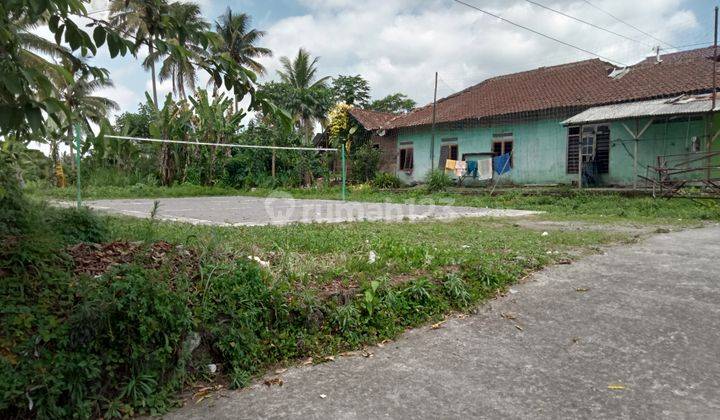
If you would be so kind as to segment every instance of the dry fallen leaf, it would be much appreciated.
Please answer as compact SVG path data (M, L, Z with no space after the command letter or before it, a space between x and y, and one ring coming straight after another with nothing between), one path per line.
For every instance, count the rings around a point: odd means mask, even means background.
M373 356L374 354L371 352L366 350L362 350L361 356L368 358Z
M625 388L625 386L621 384L611 384L606 387L610 390L624 390Z
M446 321L444 320L437 323L431 325L431 329L438 329L442 327L442 326Z
M264 384L269 387L273 385L275 385L282 386L284 382L281 378L277 377L273 378L271 378L264 381Z
M313 363L313 358L311 357L309 357L303 361L302 364L303 365L309 365Z
M322 360L326 362L333 361L335 360L335 357L333 356L327 356Z
M466 314L458 314L457 317L457 319L464 319L468 317L468 315Z
M500 315L503 318L509 320L515 320L516 318L517 317L513 314L508 312L501 312Z
M589 288L585 287L580 287L576 288L576 291L579 292L585 292L589 291Z
M324 394L320 394L320 398L325 399L327 396Z
M523 331L524 330L522 326L521 328L521 326L516 324L515 327L517 329L520 331Z
M275 370L276 375L277 374L281 374L287 371L287 369L285 368L282 368Z

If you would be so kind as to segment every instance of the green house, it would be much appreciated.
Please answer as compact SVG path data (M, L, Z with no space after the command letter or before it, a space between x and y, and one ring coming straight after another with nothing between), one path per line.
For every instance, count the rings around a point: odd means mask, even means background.
M516 184L576 184L582 179L601 185L630 186L658 176L657 168L689 168L685 171L673 171L673 176L695 179L719 176L720 140L716 140L720 124L713 116L718 107L713 97L713 50L705 48L648 58L632 66L619 69L606 62L596 59L549 67L491 78L455 94L401 116L390 118L380 126L374 139L380 143L385 162L395 162L394 172L409 182L422 182L430 170L445 167L447 160L482 160L509 153L511 170L501 176L494 172L495 180Z

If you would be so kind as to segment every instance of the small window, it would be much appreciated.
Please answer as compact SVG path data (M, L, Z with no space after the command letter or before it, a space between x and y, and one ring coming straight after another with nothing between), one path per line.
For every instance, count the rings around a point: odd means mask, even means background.
M513 140L495 140L493 143L493 156L499 156L505 154L510 154L510 167L513 167L513 157L512 153L513 149Z
M448 158L452 160L458 160L458 145L456 144L450 144L449 147L448 154Z
M403 148L399 150L399 169L405 171L412 171L414 163L413 156L413 148Z

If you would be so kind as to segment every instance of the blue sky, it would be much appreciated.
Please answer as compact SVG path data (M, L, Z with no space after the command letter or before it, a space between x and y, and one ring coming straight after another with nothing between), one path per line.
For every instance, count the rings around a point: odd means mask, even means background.
M532 34L449 0L257 0L219 1L201 0L200 4L206 18L212 22L228 8L251 15L255 27L269 32L262 45L272 48L276 55L264 61L269 70L266 80L276 78L279 56L295 54L301 46L320 57L319 67L321 75L360 74L370 81L374 98L398 91L403 92L422 104L431 100L434 72L440 72L439 95L444 96L492 76L544 66L585 59L592 56ZM657 41L609 17L581 0L535 0L543 4L633 38L632 42L536 7L524 0L465 0L470 3L517 22L617 61L630 64L650 54ZM669 44L680 46L712 41L712 8L718 0L591 0L592 4L608 11ZM124 110L133 110L149 88L149 75L140 66L140 59L129 57L111 60L102 52L93 62L109 69L116 87L103 92L120 103ZM104 10L107 0L94 0L91 10ZM169 81L161 86L161 92L169 92ZM197 86L204 86L205 77L200 79ZM669 46L662 44L665 51L673 51Z

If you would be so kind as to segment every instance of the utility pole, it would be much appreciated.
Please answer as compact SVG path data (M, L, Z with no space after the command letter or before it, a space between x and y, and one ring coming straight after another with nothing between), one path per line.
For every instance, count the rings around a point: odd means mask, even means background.
M717 85L717 71L718 49L718 5L714 9L714 22L713 67L712 84L713 82L712 101L712 106L709 114L711 131L709 136L707 138L707 151L708 155L707 162L707 180L709 181L712 176L712 159L710 155L712 151L712 143L715 136L715 113Z
M431 171L434 170L434 160L435 136L436 114L437 92L438 76L438 72L435 72L434 94L432 115L431 142L430 149L431 167Z

